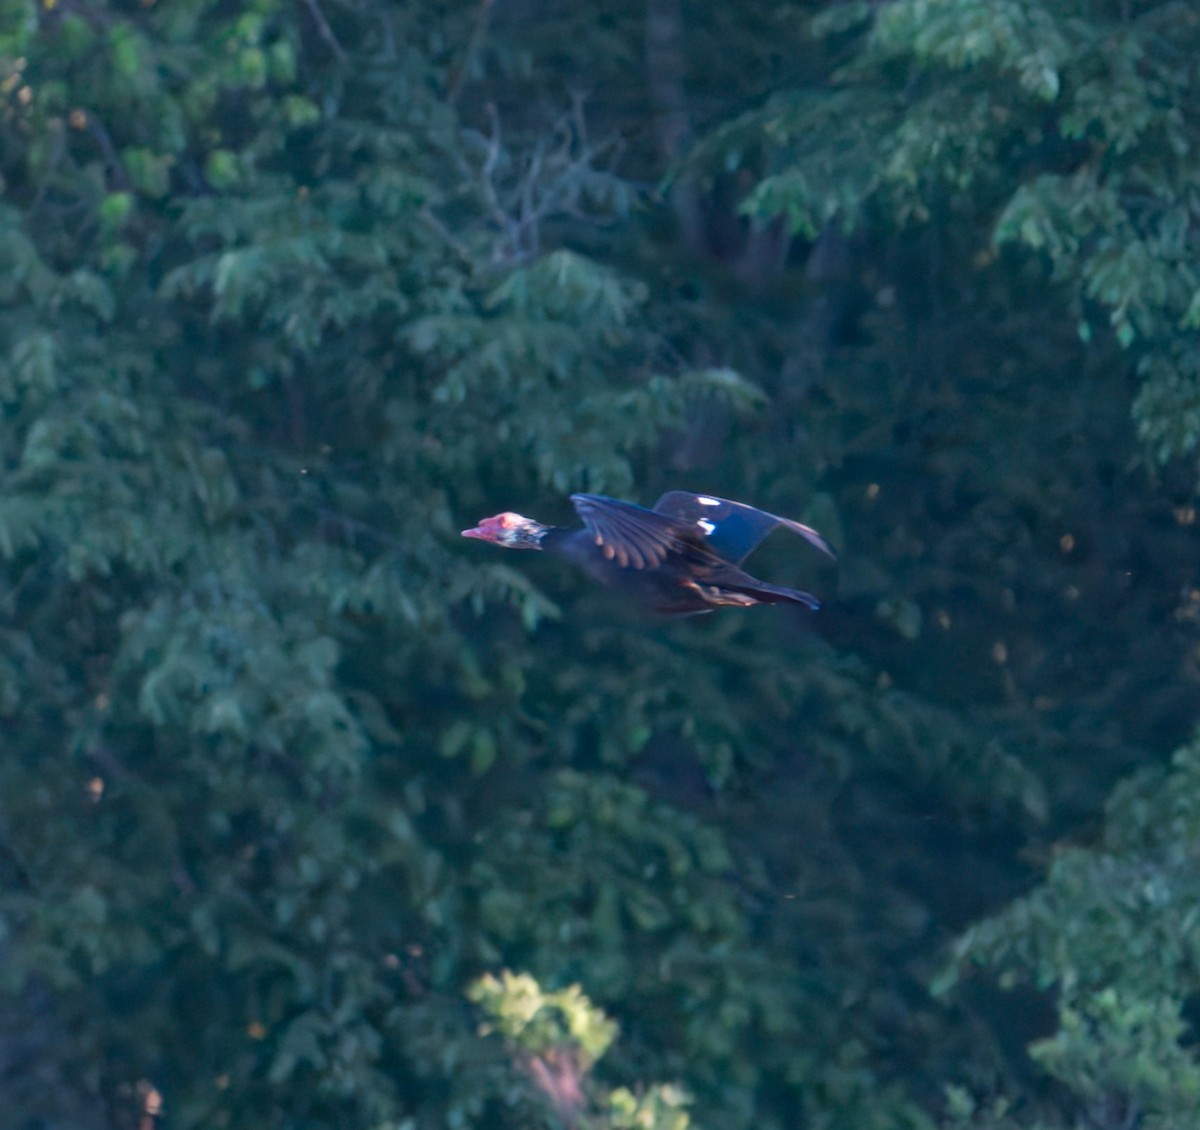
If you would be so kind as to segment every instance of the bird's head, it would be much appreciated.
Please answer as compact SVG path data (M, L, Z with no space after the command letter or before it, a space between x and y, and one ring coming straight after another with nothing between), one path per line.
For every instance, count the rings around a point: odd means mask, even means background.
M462 536L486 541L506 548L536 550L541 548L541 541L547 531L547 527L531 519L513 512L506 512L481 520L476 527L462 531Z

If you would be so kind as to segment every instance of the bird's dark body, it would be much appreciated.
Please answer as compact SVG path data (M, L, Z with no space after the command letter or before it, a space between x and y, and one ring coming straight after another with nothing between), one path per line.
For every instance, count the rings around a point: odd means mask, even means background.
M712 611L715 607L786 603L799 604L815 610L820 602L809 593L757 580L738 566L771 530L784 525L832 557L832 550L817 532L796 522L728 500L676 491L662 496L653 510L599 495L577 494L570 499L586 525L576 529L547 527L511 512L488 519L463 535L514 548L538 549L578 566L599 583L617 590L651 610L666 615L686 615Z
M543 544L544 552L575 564L597 582L656 612L667 615L683 615L709 611L722 604L801 603L813 607L816 601L808 595L766 584L698 547L672 554L664 566L649 568L622 567L616 560L607 558L598 550L593 537L587 530L552 530Z

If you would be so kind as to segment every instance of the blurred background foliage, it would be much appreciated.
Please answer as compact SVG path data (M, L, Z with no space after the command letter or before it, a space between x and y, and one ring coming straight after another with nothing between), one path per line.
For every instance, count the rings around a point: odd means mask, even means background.
M1061 0L711 3L530 0L138 0L0 0L0 605L0 953L0 1104L7 1125L38 1130L333 1127L807 1127L829 1130L1193 1128L1200 1104L1195 1024L1200 993L1200 754L1189 740L1200 670L1195 451L1200 437L1200 18L1189 3ZM810 574L792 546L764 547L761 574L822 589L820 615L771 608L664 625L640 620L547 561L503 558L459 541L458 529L502 508L562 520L572 488L648 500L681 486L737 497L819 525L843 551L839 575Z

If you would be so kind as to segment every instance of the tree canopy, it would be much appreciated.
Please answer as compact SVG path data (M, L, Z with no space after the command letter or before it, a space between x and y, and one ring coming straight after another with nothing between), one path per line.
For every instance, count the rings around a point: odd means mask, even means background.
M0 1103L11 1125L46 1130L512 1127L1046 1130L1193 1127L1200 1112L1196 692L1200 671L1195 452L1200 441L1200 20L1187 3L1063 0L824 2L251 0L0 0L0 604L0 955ZM458 530L501 508L565 520L572 489L648 501L671 488L709 490L814 524L840 548L841 568L801 578L828 599L825 610L754 609L671 623L641 620L553 563L461 542ZM762 574L800 583L801 557L769 542Z

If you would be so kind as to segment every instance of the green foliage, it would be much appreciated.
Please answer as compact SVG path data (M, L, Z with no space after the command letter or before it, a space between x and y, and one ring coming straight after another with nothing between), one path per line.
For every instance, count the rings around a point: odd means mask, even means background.
M1200 990L1196 946L1200 901L1193 854L1200 830L1200 746L1195 741L1176 753L1170 772L1145 771L1123 784L1109 803L1103 840L1093 848L1066 848L1055 856L1044 885L994 918L971 928L956 944L956 960L995 969L1009 987L1022 978L1058 992L1059 1030L1031 1047L1034 1058L1088 1103L1102 1101L1132 1112L1148 1126L1183 1126L1200 1113L1200 1069L1180 1007Z
M534 1087L564 1122L586 1126L590 1130L686 1130L691 1123L687 1110L690 1100L680 1088L668 1084L643 1087L637 1095L625 1087L600 1089L588 1078L596 1061L603 1057L618 1034L616 1024L590 1002L577 985L547 994L529 974L514 975L506 969L498 979L489 973L472 984L466 992L490 1020L481 1029L486 1034L494 1031L505 1038Z
M1191 719L1197 637L1189 502L1128 477L1126 357L1143 366L1137 426L1162 461L1196 443L1191 119L1193 22L1175 5L1081 12L1064 4L709 5L690 12L679 41L697 145L677 173L698 189L710 259L689 259L655 195L657 107L641 69L646 27L628 5L529 6L529 20L500 4L7 3L0 12L0 452L0 709L7 751L0 763L0 1105L15 1120L115 1130L147 1120L156 1095L171 1126L531 1126L722 1127L1066 1126L1112 1102L1171 1126L1194 1114L1195 1069L1183 1001L1194 993L1188 811L1200 789L1186 752L1165 789L1140 776L1117 793L1102 848L1059 851L1039 892L967 930L958 955L1061 992L1059 1030L1035 1033L1034 1062L1063 1085L1050 1097L1010 1057L988 1008L928 997L941 946L1030 883L1049 840L1097 812L1108 789ZM457 537L475 516L514 506L553 522L579 487L648 500L666 486L717 490L820 525L845 549L840 586L818 621L790 611L648 625L530 553L513 562ZM779 534L754 564L787 582L811 559ZM770 271L734 258L777 237ZM480 1035L468 992L503 1038Z
M758 220L783 217L792 231L812 238L829 224L857 227L878 207L900 223L928 223L969 208L986 217L996 244L1016 243L1040 255L1062 290L1065 317L1077 323L1087 341L1102 313L1120 346L1131 351L1145 386L1133 409L1140 436L1160 463L1194 450L1197 434L1189 409L1195 398L1195 347L1190 329L1198 288L1195 207L1191 194L1200 135L1183 109L1197 98L1191 59L1200 47L1200 28L1186 5L1102 5L1085 13L1068 0L977 4L964 0L904 0L883 6L869 23L864 9L850 4L819 15L812 26L817 35L834 36L857 26L862 46L835 74L838 88L831 96L802 89L777 93L766 106L714 131L693 158L702 165L749 166L758 182L741 203L745 214Z
M609 1108L601 1125L611 1126L615 1130L686 1130L692 1123L686 1109L688 1102L686 1094L673 1085L656 1085L645 1089L636 1095L627 1088L616 1088L609 1094Z
M489 1027L531 1054L538 1055L570 1045L578 1056L582 1067L588 1069L605 1054L617 1034L617 1026L589 1001L577 984L556 992L546 993L529 974L515 975L505 969L499 979L489 974L477 980L467 991L467 996L492 1020Z
M557 163L538 149L511 182L488 181L416 46L416 25L383 8L343 13L311 42L304 12L271 4L233 13L200 4L119 12L98 4L33 24L8 73L32 84L7 110L4 178L13 190L2 223L8 263L0 328L5 468L0 544L7 563L3 701L18 755L4 763L4 836L16 883L3 897L9 999L32 1009L41 983L55 992L38 1023L73 1025L82 1033L61 1059L57 1086L135 1118L141 1078L152 1078L177 1124L259 1126L365 1119L438 1125L475 1120L511 1086L456 1004L468 976L499 957L512 923L493 914L507 884L473 895L474 877L508 870L492 852L523 805L512 794L531 755L518 704L535 656L513 646L495 602L509 602L529 631L557 609L519 570L450 550L462 497L477 501L499 467L518 483L629 487L634 458L701 403L749 413L763 395L725 366L679 366L655 343L645 285L566 247L539 257L497 238L495 209L544 190L536 230L586 198L598 217L626 206L620 191L605 195L574 148ZM678 1124L677 1095L616 1090L613 1118ZM620 865L636 936L649 936L687 908L659 905ZM545 902L549 969L574 911L569 890ZM672 850L686 854L712 834L687 826ZM531 865L531 879L557 867L549 842ZM494 644L476 624L471 607L504 628ZM544 780L517 790L533 801L560 786ZM31 1118L46 1108L37 1094L22 1101ZM565 812L561 832L587 814Z

